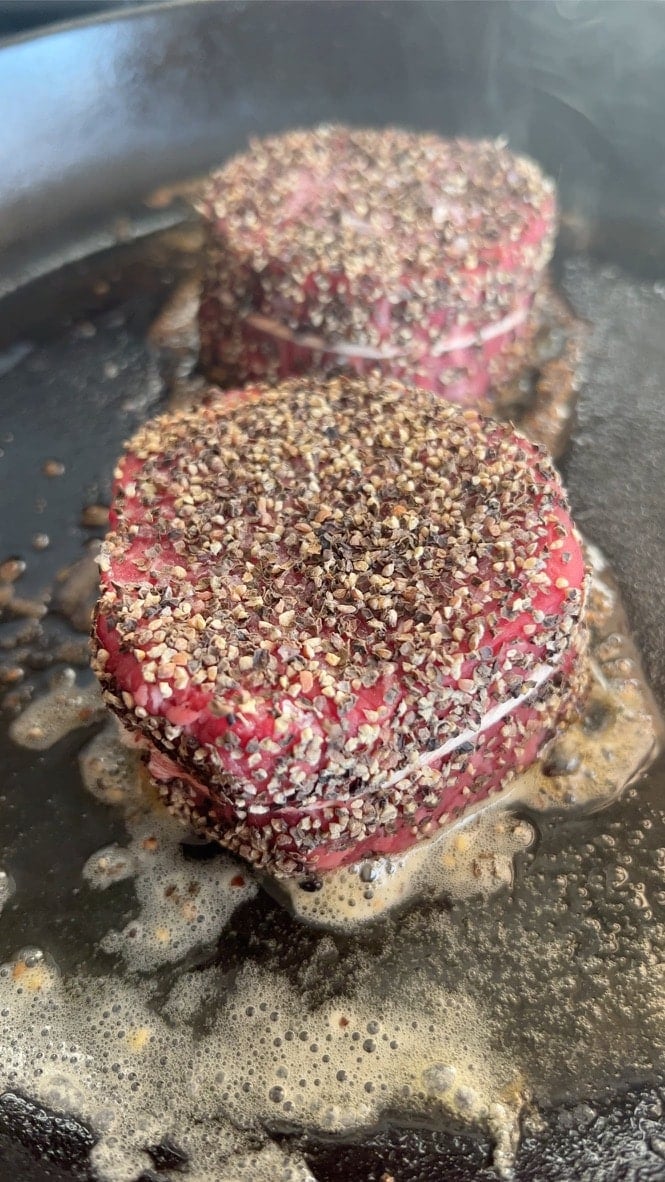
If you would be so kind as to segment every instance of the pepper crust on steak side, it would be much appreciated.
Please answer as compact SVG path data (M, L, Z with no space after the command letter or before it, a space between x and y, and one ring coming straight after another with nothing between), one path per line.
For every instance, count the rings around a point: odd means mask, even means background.
M537 326L531 308L553 250L556 227L555 186L532 160L513 154L501 141L455 139L391 129L373 130L326 126L258 140L209 177L197 205L205 224L204 276L199 318L202 365L209 378L229 388L259 381L273 384L290 376L312 372L322 378L343 370L358 376L376 369L462 404L490 405L494 386L513 377L520 362L519 343L528 343Z
M168 805L200 831L277 875L315 874L375 853L397 853L459 816L468 806L503 788L575 712L586 687L585 564L559 477L545 453L513 429L376 374L368 380L293 380L276 389L260 388L225 394L213 389L198 409L167 414L146 423L132 438L116 470L111 525L100 559L102 591L93 631L93 663L108 703L144 748L151 774Z

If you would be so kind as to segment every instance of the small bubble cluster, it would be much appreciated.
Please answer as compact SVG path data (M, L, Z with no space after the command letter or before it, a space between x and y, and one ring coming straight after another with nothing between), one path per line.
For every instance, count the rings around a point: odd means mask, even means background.
M98 687L94 682L84 686L77 684L75 670L68 668L61 673L49 691L35 699L13 722L10 728L11 738L19 744L34 750L46 750L76 728L88 725L103 716L105 708Z
M15 883L11 875L5 869L0 869L0 914L15 892Z
M250 1111L260 1123L273 1126L285 1121L323 1131L340 1133L375 1124L385 1110L399 1110L407 1117L453 1115L465 1121L487 1122L491 1106L505 1090L512 1088L517 1098L520 1087L508 1058L489 1049L485 1020L462 990L441 993L420 972L382 1003L378 989L360 986L345 996L316 1006L281 975L250 965L239 974L234 993L218 1013L212 1032L198 1047L194 1076L207 1088L213 1078L217 1094L234 1122L244 1123Z
M235 909L256 893L257 885L231 857L221 854L211 861L187 862L182 849L182 827L156 802L140 791L141 771L137 752L118 746L117 724L111 720L109 727L93 740L81 754L80 763L84 781L100 799L124 801L130 842L127 847L109 846L91 855L83 869L83 876L93 888L104 889L125 878L134 878L139 914L119 930L109 931L101 943L104 951L120 954L132 970L149 972L164 964L179 960L197 947L214 943Z
M261 883L304 922L336 929L354 928L418 897L463 899L476 894L487 897L512 884L515 855L529 848L535 839L535 827L524 819L516 818L508 809L520 799L521 777L517 777L513 786L500 801L484 802L457 824L397 856L369 859L320 876L318 891L303 890L303 884L292 880L274 880L264 875Z

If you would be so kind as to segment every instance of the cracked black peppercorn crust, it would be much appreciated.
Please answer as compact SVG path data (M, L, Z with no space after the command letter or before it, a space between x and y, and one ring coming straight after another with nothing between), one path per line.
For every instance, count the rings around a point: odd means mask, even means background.
M493 400L496 386L519 371L521 353L536 329L531 307L553 249L556 224L555 187L534 162L514 154L502 142L453 140L395 129L367 130L332 126L257 140L210 177L198 205L207 229L204 284L199 319L202 365L212 379L230 387L252 381L275 381L304 372L327 376L341 369L359 375L379 366L383 373L429 389L454 402L477 404Z
M135 435L118 467L110 532L101 558L102 590L94 631L94 664L109 704L146 745L151 771L172 808L250 860L284 874L324 870L372 852L395 852L434 831L475 801L503 787L514 771L527 765L578 701L585 681L584 562L559 479L546 455L512 429L376 375L364 382L341 378L324 385L309 379L224 395L214 389L200 408L151 420Z

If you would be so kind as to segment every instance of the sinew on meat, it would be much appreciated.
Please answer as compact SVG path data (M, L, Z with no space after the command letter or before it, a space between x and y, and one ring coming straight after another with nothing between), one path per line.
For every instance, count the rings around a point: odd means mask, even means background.
M586 687L585 567L559 478L545 453L512 429L375 374L366 381L337 378L326 385L309 378L225 395L214 389L198 409L167 414L142 426L117 466L110 532L101 556L102 588L94 629L94 664L108 703L143 746L152 776L170 807L203 833L277 875L313 875L372 854L398 853L458 817L469 806L502 789L575 712Z
M327 126L258 140L209 178L198 204L206 229L203 288L199 316L202 365L210 379L230 387L307 373L328 376L342 370L359 376L376 369L462 404L490 405L494 387L513 376L524 354L516 345L527 345L538 325L530 310L553 250L556 225L555 187L534 162L513 153L500 141L449 139L394 129L372 130Z

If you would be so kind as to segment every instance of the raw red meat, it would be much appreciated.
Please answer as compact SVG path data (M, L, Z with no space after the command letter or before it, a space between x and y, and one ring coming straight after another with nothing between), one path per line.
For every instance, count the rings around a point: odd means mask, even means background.
M210 177L199 205L207 228L204 282L199 317L202 364L209 377L228 387L251 381L275 381L305 372L325 376L343 370L360 376L378 367L381 372L429 389L453 402L476 404L492 400L491 387L513 375L516 344L534 332L529 312L553 248L556 218L555 187L532 161L514 155L501 142L453 140L390 129L379 131L324 127L252 142L250 152L237 156Z
M340 378L325 385L306 379L224 395L215 390L198 410L168 414L141 427L117 469L110 532L101 557L102 589L94 630L95 666L110 707L144 740L152 773L171 808L239 854L282 875L322 871L375 852L395 852L432 833L533 761L543 744L575 709L585 684L584 561L559 478L545 454L512 429L377 376L366 382Z

